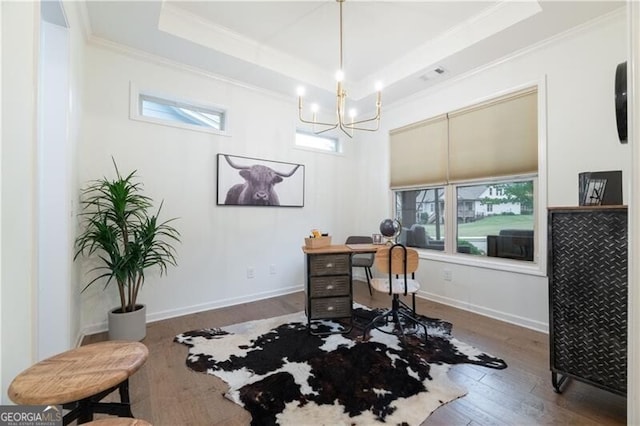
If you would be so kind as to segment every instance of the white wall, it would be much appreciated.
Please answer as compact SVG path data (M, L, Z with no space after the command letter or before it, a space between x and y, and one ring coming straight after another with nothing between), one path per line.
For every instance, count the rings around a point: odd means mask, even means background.
M136 169L146 191L158 204L164 198L163 218L180 217L175 226L182 234L182 244L177 245L178 266L169 270L167 276L149 275L139 300L147 305L148 321L300 290L304 282L303 239L313 227L328 232L340 243L352 229L353 164L352 143L347 142L344 155L331 155L293 148L296 122L296 106L294 97L286 98L229 83L176 66L150 61L136 55L125 55L114 48L94 45L88 48L86 58L84 116L79 154L79 176L82 186L89 179L114 176L111 155L123 174ZM218 152L305 165L305 204L303 208L216 206L216 156ZM151 90L186 99L228 107L231 135L227 137L137 121L129 119L129 82L134 82L140 90ZM118 304L116 288L103 289L100 283L82 293L82 325L88 333L104 329L107 311ZM247 278L247 267L255 268L255 278ZM78 288L89 280L87 275L82 275ZM270 265L275 265L276 274L270 274ZM89 263L85 260L85 272Z
M71 269L68 260L73 253L67 240L70 233L70 186L68 176L71 152L68 146L68 122L70 59L69 30L65 27L47 22L43 19L40 25L41 30L39 68L38 126L37 207L37 255L38 263L36 300L37 324L37 358L42 359L67 350L72 344L70 320L71 302L70 293Z
M14 376L38 360L38 349L47 352L49 347L38 347L36 302L37 280L37 256L36 237L38 216L47 214L47 210L36 211L37 151L37 122L36 107L38 90L37 75L39 53L40 5L36 2L1 2L2 32L2 101L1 194L1 233L0 316L0 349L2 392L0 397L3 404L8 403L7 388ZM80 121L79 94L83 62L82 55L84 44L75 3L65 3L70 26L71 55L70 62L70 96L64 96L71 104L66 147L70 153L66 172L69 180L75 175L77 128ZM66 336L64 348L73 346L79 335L79 297L67 291L64 296L70 299L67 311L61 306L51 314L67 318L62 334ZM67 241L75 237L75 218L71 211L73 207L72 198L65 203L70 208L64 223L58 225L68 229ZM67 246L67 270L71 269L72 246ZM71 193L77 194L75 183L66 181ZM43 252L41 257L52 254ZM72 270L71 276L78 275Z
M66 239L69 245L67 251L69 255L67 261L71 276L68 285L68 293L70 310L69 317L70 328L69 333L72 343L79 344L82 336L80 318L80 295L76 288L80 278L80 270L79 265L73 263L74 241L77 234L78 222L76 216L78 205L78 147L81 136L80 129L83 118L83 96L85 59L84 55L85 49L85 30L81 16L83 4L74 0L64 1L64 7L69 24L70 46L70 92L68 96L69 108L68 136L67 147L69 154L67 176L69 186L68 191L70 197L68 201L69 215L67 219L69 223L67 227L69 234Z
M36 262L34 236L36 119L36 67L39 27L39 4L31 2L2 2L2 110L1 197L0 206L2 210L1 259L0 289L2 296L0 327L2 387L2 402L8 402L6 390L13 377L34 361L34 312L35 266Z
M2 251L3 253L2 246L5 244L2 244L2 209L0 206L0 318L2 318L3 307L3 300L2 296L4 287L2 279ZM0 385L4 391L4 376L2 372L3 361L2 338L2 332L0 328ZM3 79L2 81L3 70L0 61L0 99L3 99ZM0 129L3 128L4 115L2 113L4 103L0 102ZM2 161L2 149L4 137L4 133L0 131L0 165ZM3 50L3 39L2 32L0 29L0 58L3 58L2 54ZM3 180L1 171L0 173L0 201L2 198L2 184ZM2 14L3 8L0 2L0 24L2 21ZM0 397L0 403L2 403L2 399Z
M615 67L627 57L626 11L621 11L597 23L525 53L453 80L399 104L387 107L383 114L383 130L358 142L360 168L368 168L364 178L369 184L369 190L359 195L358 202L375 207L363 221L363 230L372 228L383 216L391 214L391 206L387 168L371 168L371 164L388 165L388 130L459 108L533 82L546 80L547 118L547 200L548 206L569 206L578 204L577 175L581 171L622 170L624 200L628 201L628 181L631 169L630 147L618 142L615 122L613 88ZM546 277L493 270L424 259L421 263L419 277L424 284L424 296L436 300L540 330L548 328L548 294ZM442 280L444 267L452 271L453 281L446 282ZM540 210L537 215L546 215L546 210ZM386 213L380 210L387 205ZM426 157L425 167L430 163Z

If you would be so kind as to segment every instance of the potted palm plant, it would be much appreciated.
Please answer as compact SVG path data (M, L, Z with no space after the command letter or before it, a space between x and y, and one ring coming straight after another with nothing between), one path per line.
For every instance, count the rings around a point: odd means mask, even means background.
M142 184L136 180L136 170L125 177L121 175L114 160L116 178L112 180L105 177L91 182L82 190L81 213L83 231L75 240L76 251L74 261L81 255L88 257L97 257L98 265L90 270L97 275L83 288L82 292L96 282L105 281L104 288L115 282L119 293L120 305L109 312L109 340L142 340L146 335L146 305L138 303L138 295L145 281L145 272L150 268L158 268L161 275L166 272L169 265L176 265L175 250L171 243L179 241L180 233L169 224L176 218L160 222L158 218L162 207L162 203L155 214L149 213L153 207L151 198L142 194Z

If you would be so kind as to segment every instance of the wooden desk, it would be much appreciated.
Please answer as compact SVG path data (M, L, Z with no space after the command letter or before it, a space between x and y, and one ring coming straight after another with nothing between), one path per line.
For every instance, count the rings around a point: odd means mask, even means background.
M353 327L352 308L352 286L351 255L358 253L373 253L385 245L361 244L352 245L334 245L318 248L301 248L305 254L306 283L305 288L305 312L307 316L309 331L313 334L325 334L314 329L312 322L316 320L329 319L347 319L350 323L342 329L334 331L340 333L348 333Z
M8 396L14 403L29 405L61 405L70 411L63 418L64 426L76 419L81 423L92 421L94 413L114 414L123 417L132 417L128 388L128 378L142 366L148 357L148 348L140 342L108 341L79 347L41 361L22 372L11 383L8 390ZM119 390L121 403L104 403L98 402L117 389Z

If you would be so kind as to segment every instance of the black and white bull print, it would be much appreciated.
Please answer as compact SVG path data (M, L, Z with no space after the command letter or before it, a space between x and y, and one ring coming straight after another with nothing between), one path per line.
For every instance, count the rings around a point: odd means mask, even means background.
M233 161L228 155L224 155L227 162L232 168L239 170L239 174L243 178L245 182L232 186L227 192L225 200L225 205L251 205L280 206L279 198L273 186L281 182L286 178L292 176L301 165L296 165L292 170L287 173L276 171L269 167L257 164L251 165L240 165Z

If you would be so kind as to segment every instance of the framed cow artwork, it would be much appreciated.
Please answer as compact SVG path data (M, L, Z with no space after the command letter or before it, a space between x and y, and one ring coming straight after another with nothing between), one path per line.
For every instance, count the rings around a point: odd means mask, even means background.
M220 153L217 156L217 205L249 206L304 207L304 182L305 174L304 165L224 154Z

